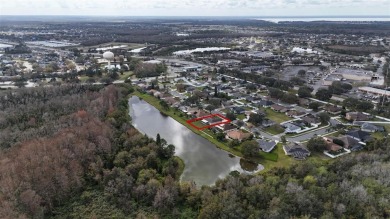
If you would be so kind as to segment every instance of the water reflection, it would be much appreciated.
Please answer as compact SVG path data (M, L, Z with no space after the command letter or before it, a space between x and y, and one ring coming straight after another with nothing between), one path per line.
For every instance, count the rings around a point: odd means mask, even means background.
M250 173L264 168L260 165L252 164L251 165L244 161L240 161L240 158L234 156L218 148L207 140L200 136L194 133L186 127L169 117L162 115L159 111L149 104L141 100L137 97L133 97L129 100L130 108L130 112L133 124L137 129L151 137L155 138L158 133L170 144L172 144L176 146L175 154L184 160L185 166L181 179L184 181L194 181L198 186L214 184L218 179L226 177L232 171L238 171L242 173Z

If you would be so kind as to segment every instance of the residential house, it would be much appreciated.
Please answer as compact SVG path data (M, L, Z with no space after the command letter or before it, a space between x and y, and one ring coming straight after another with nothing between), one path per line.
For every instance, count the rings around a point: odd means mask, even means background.
M271 109L275 110L274 111L283 113L287 112L288 109L285 107L278 104L273 104L271 107Z
M303 98L299 98L299 103L297 103L301 106L308 106L310 102L309 100Z
M384 128L383 126L379 126L369 123L366 122L361 125L361 130L367 132L372 132L370 133L377 132L384 132Z
M211 125L219 123L223 121L223 119L217 116L214 116L214 117L203 119L202 122L208 125Z
M161 92L157 91L153 92L154 97L160 98L164 96L163 95Z
M302 160L306 159L306 157L310 156L310 151L305 147L301 144L299 144L294 142L290 142L282 147L286 155L294 157L295 159Z
M294 118L298 118L307 114L304 112L299 111L295 110L291 110L285 113L288 117Z
M274 102L267 100L261 100L259 101L255 104L255 105L259 107L261 106L262 107L266 108L271 107L274 103Z
M344 135L344 136L339 137L338 139L342 141L343 141L344 145L342 146L347 149L351 149L357 147L357 146L361 146L361 144L359 144L359 141L349 136Z
M247 99L246 100L250 102L254 102L252 103L257 102L262 100L260 96L249 96L245 98Z
M241 130L233 130L228 132L227 131L227 136L229 139L236 140L240 141L240 142L249 138L250 138L251 134L250 133L246 133Z
M261 126L265 128L269 127L273 125L277 124L277 123L273 121L268 119L264 119L262 122Z
M203 99L207 98L209 95L209 93L205 91L202 91L196 90L192 92L194 93L193 94Z
M195 118L197 118L209 115L209 113L207 111L199 109L191 109L190 111L189 109L187 114Z
M320 119L317 117L311 114L307 115L301 118L301 120L303 120L307 125L316 126L320 125L321 123Z
M171 106L175 105L175 104L179 103L179 100L178 100L171 96L172 97L167 97L163 99L165 102Z
M350 121L365 121L370 119L370 116L362 113L360 112L349 112L347 113L346 114L346 119Z
M307 126L306 122L305 122L302 120L295 120L297 121L288 122L290 123L301 128L302 129L306 128Z
M230 107L234 105L232 101L223 101L221 104L223 108L225 108Z
M241 107L233 107L232 109L235 114L241 114L245 113L245 109Z
M181 99L182 100L186 99L186 96L182 94L175 90L171 90L169 93L173 96Z
M325 107L325 111L332 115L338 115L342 112L342 108L338 107L334 105L328 105L326 106Z
M256 111L257 114L262 116L266 116L266 112L264 110L260 109Z
M330 151L337 152L342 150L343 148L342 146L335 143L334 144L334 139L330 137L323 137L324 141L325 141L327 146L327 150Z
M360 130L351 130L347 132L346 135L351 137L361 142L366 142L370 140L371 140L371 135L367 132Z
M225 132L225 133L230 131L233 130L237 129L237 127L232 124L228 123L230 124L224 124L216 126L218 128L223 132Z
M232 93L233 90L231 89L223 89L225 90L221 90L220 93L223 93L227 94Z
M235 99L237 99L242 98L242 94L241 93L237 91L238 92L233 92L228 94L229 96Z
M193 91L197 89L193 86L187 86L185 89L187 93L193 94L192 93Z
M285 127L285 133L298 133L301 129L302 128L291 123L286 123L282 125L284 126L282 127Z
M261 140L257 140L257 142L259 146L259 148L263 151L268 153L272 151L275 147L277 145L276 141L267 141L260 139Z

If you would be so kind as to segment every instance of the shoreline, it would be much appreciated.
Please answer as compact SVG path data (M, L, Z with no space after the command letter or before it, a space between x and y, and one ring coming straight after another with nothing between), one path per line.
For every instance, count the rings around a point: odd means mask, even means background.
M136 89L130 96L136 96L142 100L148 103L167 116L171 117L173 119L183 125L189 129L194 133L204 138L216 146L218 149L223 150L233 155L238 157L263 166L264 168L262 171L269 169L275 166L279 166L279 158L276 153L276 161L270 159L265 158L264 155L260 154L261 157L253 158L245 158L240 151L234 149L229 147L225 144L213 138L206 133L202 131L196 130L187 123L186 122L185 118L179 116L179 111L175 110L170 107L168 111L163 109L159 104L159 100L153 96L146 93L142 93ZM278 152L277 148L274 149ZM255 173L262 172L258 171ZM265 155L272 156L267 154Z

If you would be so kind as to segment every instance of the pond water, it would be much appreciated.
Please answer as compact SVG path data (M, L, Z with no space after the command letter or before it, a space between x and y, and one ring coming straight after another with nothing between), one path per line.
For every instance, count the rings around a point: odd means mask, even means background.
M143 133L154 139L158 133L170 144L175 145L175 154L181 158L185 164L185 168L181 178L182 181L194 181L197 186L208 185L214 184L218 179L226 177L232 171L238 171L242 173L253 173L263 169L263 165L257 165L232 155L225 151L219 149L212 143L200 136L194 133L186 127L170 117L162 115L158 110L151 105L137 97L134 96L129 99L130 113L132 120L133 126Z

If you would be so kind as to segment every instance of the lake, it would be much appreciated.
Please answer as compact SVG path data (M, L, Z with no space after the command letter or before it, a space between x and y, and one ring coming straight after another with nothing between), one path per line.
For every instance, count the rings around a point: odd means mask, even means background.
M13 47L12 45L0 43L0 49L6 48Z
M225 151L219 149L213 144L170 117L162 115L158 110L151 105L135 96L129 99L130 113L133 126L143 133L154 139L158 133L170 144L175 145L175 154L181 158L185 164L185 168L181 177L181 181L194 181L197 186L208 185L213 185L219 179L226 177L230 172L235 170L244 173L250 174L263 169L263 166L251 163L232 155Z

